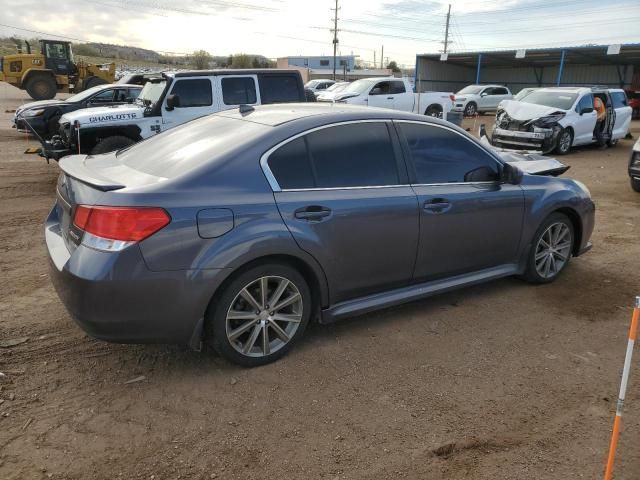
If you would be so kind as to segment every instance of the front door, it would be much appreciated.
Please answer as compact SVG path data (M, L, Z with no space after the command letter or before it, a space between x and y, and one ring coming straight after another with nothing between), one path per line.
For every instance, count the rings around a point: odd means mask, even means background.
M44 41L42 44L43 53L45 57L45 63L47 67L58 75L70 75L74 74L75 67L71 61L70 54L69 44L65 42Z
M173 95L179 98L179 104L172 108L168 106L166 96L162 107L162 131L175 127L188 121L215 112L213 89L211 80L205 77L195 78L183 78L179 77L175 79L167 96Z
M331 302L335 303L406 284L411 280L418 240L418 208L415 194L407 182L398 147L392 142L389 127L385 121L351 123L326 127L290 141L270 154L267 164L278 184L278 188L274 188L277 205L283 219L299 247L314 257L322 267L329 283Z
M594 136L594 132L597 120L597 113L594 109L594 99L593 94L589 93L581 97L576 104L575 110L577 117L574 126L574 136L573 145L580 145L592 143Z
M382 81L375 84L371 89L368 96L368 106L393 109L394 105L394 96L392 88L392 82L388 81Z
M524 212L524 194L519 186L500 183L501 164L490 154L466 136L447 127L407 122L397 122L410 159L410 166L413 170L413 187L417 195L420 211L420 238L414 276L414 280L432 280L498 266L516 263Z

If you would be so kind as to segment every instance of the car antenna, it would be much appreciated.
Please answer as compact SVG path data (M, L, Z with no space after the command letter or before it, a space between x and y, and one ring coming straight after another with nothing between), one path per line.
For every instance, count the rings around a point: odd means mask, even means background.
M244 104L240 104L239 107L239 112L242 114L247 114L252 112L256 109L253 106Z

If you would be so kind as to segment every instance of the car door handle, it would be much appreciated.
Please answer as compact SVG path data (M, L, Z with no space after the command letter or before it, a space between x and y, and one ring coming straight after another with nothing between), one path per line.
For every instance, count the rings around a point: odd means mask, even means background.
M393 100L394 98L392 95L391 97L387 97L387 99Z
M439 199L434 199L430 201L425 201L423 205L423 209L428 213L444 213L451 208L451 204L446 199L442 199L438 198Z
M302 220L311 221L320 221L325 218L331 216L331 210L328 208L320 206L308 206L296 210L294 213L295 218Z

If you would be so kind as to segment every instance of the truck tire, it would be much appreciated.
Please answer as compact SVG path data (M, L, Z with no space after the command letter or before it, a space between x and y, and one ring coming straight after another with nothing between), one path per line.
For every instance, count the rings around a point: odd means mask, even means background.
M43 74L35 74L30 76L25 85L25 88L29 95L35 100L46 100L54 98L57 91L57 86L55 80L51 75Z
M83 83L83 89L81 90L86 90L93 87L100 85L106 84L109 83L105 80L101 78L93 76L89 76Z
M425 116L427 116L439 118L443 118L443 110L441 105L436 104L432 104L427 108L425 112Z
M96 144L90 152L92 156L93 155L101 154L119 150L123 148L127 147L135 143L135 141L128 137L120 135L116 135L102 139L97 145Z
M305 97L305 101L308 102L317 102L316 96L315 95L313 91L307 88L305 88L304 91Z

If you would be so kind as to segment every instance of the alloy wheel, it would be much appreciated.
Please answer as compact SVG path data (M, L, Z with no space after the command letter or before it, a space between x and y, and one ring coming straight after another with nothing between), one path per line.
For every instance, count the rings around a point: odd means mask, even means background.
M465 115L467 116L471 116L475 115L476 111L476 109L475 104L471 103L472 104L468 104L465 110Z
M558 222L550 225L541 236L536 246L535 255L535 265L537 273L541 277L546 279L553 278L562 270L569 259L571 253L572 239L571 231L568 225L562 222Z
M303 300L299 289L294 283L284 277L276 276L264 276L253 281L240 290L231 303L226 318L226 329L227 339L234 349L243 355L253 357L263 357L274 353L289 343L294 336L302 320L303 314Z
M571 141L571 137L570 132L567 131L563 132L559 140L559 148L561 152L566 152L569 150Z

